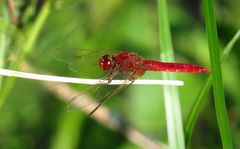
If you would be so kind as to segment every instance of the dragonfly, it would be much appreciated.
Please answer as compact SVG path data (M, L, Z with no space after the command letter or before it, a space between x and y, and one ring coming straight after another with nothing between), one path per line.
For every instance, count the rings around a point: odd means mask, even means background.
M90 87L83 91L78 95L74 96L69 102L69 107L76 105L81 108L87 106L91 103L88 99L88 94L97 94L97 91L101 89L103 85L104 86L101 80L107 80L110 84L112 80L119 77L124 80L123 84L119 85L108 93L102 96L97 97L98 105L93 108L89 114L91 115L102 105L113 96L125 89L129 86L137 79L144 75L145 71L166 72L170 72L193 73L204 73L209 72L209 69L195 64L186 63L164 62L153 60L144 59L143 57L138 54L134 52L128 51L108 50L108 54L106 50L100 50L90 51L84 50L68 49L62 48L55 51L56 58L68 64L70 69L81 74L101 74L98 72L104 72L98 84ZM98 71L94 70L98 69ZM94 67L94 69L91 68Z

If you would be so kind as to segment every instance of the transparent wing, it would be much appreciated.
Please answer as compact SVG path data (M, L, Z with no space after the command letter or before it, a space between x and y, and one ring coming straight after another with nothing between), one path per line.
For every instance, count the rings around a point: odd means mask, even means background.
M130 80L130 77L131 79L134 75L134 72L132 72L124 82L124 83L119 86L109 94L100 100L98 105L88 114L91 115L95 112L96 112L97 109L107 101L113 96L116 94L120 93L120 92L130 86L135 80L133 79Z
M79 94L73 97L72 98L69 102L68 105L67 111L69 111L69 112L84 108L85 107L86 107L93 103L93 98L95 98L94 96L99 88L101 87L100 84L99 85L93 86L91 86L86 89Z
M136 68L132 70L135 70L126 74L120 77L123 78L125 80L123 84L119 85L109 86L111 85L104 85L100 82L98 85L89 87L89 88L84 91L76 97L75 97L70 101L69 106L70 107L77 105L78 108L83 108L89 105L93 102L93 98L97 100L98 104L99 105L94 106L89 114L90 115L91 115L103 104L110 99L111 99L111 97L125 89L133 83L137 78L133 78L136 77L136 71L139 66L136 66ZM123 66L121 69L115 68L112 73L111 71L104 79L110 79L118 77L120 74L122 68L123 70L124 68ZM90 97L85 95L90 94L92 95L91 98L88 98ZM128 63L125 61L121 63Z
M54 53L55 58L60 61L68 64L70 70L79 74L80 77L93 78L98 78L104 75L105 73L99 68L98 61L102 56L108 54L111 56L120 52L121 51L116 50L106 49L93 50L81 49L63 48L59 48L59 49L54 50L53 55Z
M106 75L100 80L98 84L91 86L86 89L79 94L71 98L68 105L68 111L72 111L77 109L81 109L92 104L93 102L93 98L97 100L95 101L99 101L107 96L117 87L116 85L112 86L107 86L109 85L103 84L104 79L105 80L109 80L110 82L112 78L117 76L120 75L118 70L113 71L113 72Z

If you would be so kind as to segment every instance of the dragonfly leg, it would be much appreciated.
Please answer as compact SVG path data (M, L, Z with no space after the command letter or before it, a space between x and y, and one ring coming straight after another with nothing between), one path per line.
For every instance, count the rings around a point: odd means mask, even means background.
M108 75L102 78L101 80L108 80L108 83L112 83L111 82L113 78L114 77L110 75L112 74L108 74ZM101 81L100 80L100 82L101 82Z
M129 80L132 82L134 82L136 80L135 77L132 76Z
M115 71L112 71L107 75L105 79L108 80L108 83L111 83L113 79L116 75L116 73L117 75L119 71L113 70Z
M107 77L108 83L111 83L113 78L115 75L112 70L109 75Z

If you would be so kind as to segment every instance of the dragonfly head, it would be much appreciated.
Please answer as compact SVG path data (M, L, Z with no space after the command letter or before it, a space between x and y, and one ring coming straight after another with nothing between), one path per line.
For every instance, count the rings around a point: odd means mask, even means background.
M111 68L111 59L109 55L105 55L100 59L99 60L99 65L101 69L105 71L109 71Z

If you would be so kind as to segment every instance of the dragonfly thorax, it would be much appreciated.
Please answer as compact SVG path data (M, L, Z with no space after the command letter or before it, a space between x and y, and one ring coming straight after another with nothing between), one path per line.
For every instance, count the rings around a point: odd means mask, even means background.
M101 69L105 71L109 71L110 70L112 65L111 62L112 61L109 55L105 55L100 59L99 60L99 65Z

